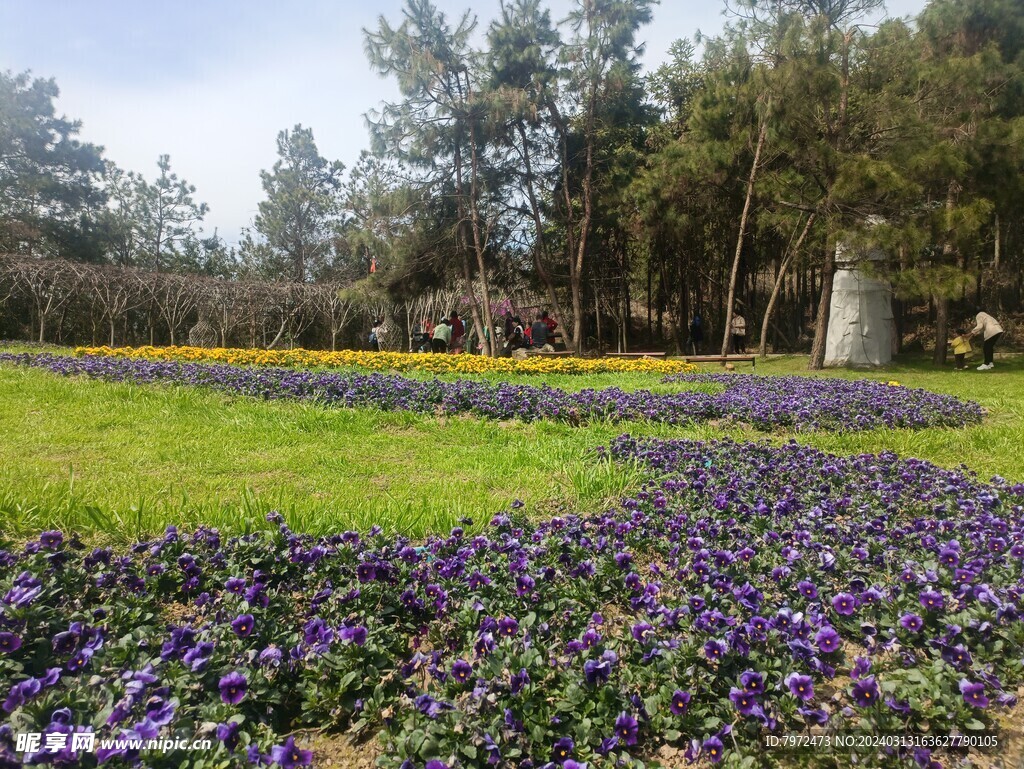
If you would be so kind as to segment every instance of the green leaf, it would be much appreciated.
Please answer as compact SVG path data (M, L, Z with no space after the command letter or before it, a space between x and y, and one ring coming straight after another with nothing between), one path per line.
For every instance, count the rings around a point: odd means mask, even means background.
M340 679L338 687L340 692L344 692L349 688L351 684L362 678L362 671L356 670L355 671L351 671Z

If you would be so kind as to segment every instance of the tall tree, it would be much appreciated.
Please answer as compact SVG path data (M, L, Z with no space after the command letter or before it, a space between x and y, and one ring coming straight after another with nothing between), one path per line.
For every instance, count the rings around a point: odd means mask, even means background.
M573 316L570 340L578 352L582 350L585 270L595 209L594 190L600 139L607 129L609 115L600 109L606 97L633 81L639 67L638 58L644 47L636 41L637 31L650 21L654 0L578 0L568 17L571 34L561 51L562 62L567 66L563 95L572 106L575 120L572 124L556 110L551 114L559 140L562 196L565 204L561 212L565 224L567 260ZM573 199L573 190L578 191L578 198Z
M92 225L104 202L104 194L99 184L104 168L101 148L78 140L81 123L57 115L54 101L60 93L55 81L29 77L29 73L0 72L0 251L96 259L101 255L93 238Z
M489 28L486 61L492 118L497 145L511 149L514 154L509 181L511 188L510 205L523 204L528 212L528 223L517 228L522 233L523 247L530 253L536 275L556 316L565 320L553 273L566 259L555 253L558 241L546 232L558 177L558 145L552 118L560 113L557 106L559 70L556 61L562 42L548 11L541 6L540 0L514 0L500 4L500 15Z
M982 266L978 255L987 229L991 227L997 199L1005 203L1021 191L1019 176L994 171L993 164L1021 168L1024 153L1013 139L1018 125L1024 121L1024 105L1020 96L1024 81L1021 63L1021 41L1007 31L1024 29L1024 11L1018 3L936 0L920 15L918 84L918 105L922 131L930 140L919 155L922 185L936 204L925 218L931 221L934 248L928 252L931 271L931 298L936 310L933 360L938 366L946 362L951 301L963 295Z
M160 155L157 163L160 174L152 184L139 175L134 176L136 217L143 252L144 266L158 272L176 269L175 261L186 241L196 237L196 227L208 212L208 206L204 203L197 203L193 198L196 188L171 170L169 154Z
M917 188L899 169L899 159L889 150L897 144L903 124L900 111L894 114L883 108L886 94L879 81L863 78L857 67L868 37L858 22L881 4L876 0L761 0L751 4L751 29L763 28L760 38L778 41L774 100L777 105L771 127L779 159L778 170L769 180L770 194L776 205L791 207L815 216L824 233L822 256L818 265L821 284L815 315L815 327L809 368L820 369L824 362L835 269L835 246L846 232L865 229L869 218L910 199Z
M488 270L492 232L497 223L499 207L494 205L497 188L488 183L489 173L485 122L487 100L481 96L482 84L471 39L477 20L467 11L454 26L429 0L406 0L402 23L395 28L381 16L377 31L364 30L366 50L371 64L380 74L395 76L403 101L385 105L378 120L370 120L376 149L398 157L422 173L423 182L436 195L452 197L456 213L454 228L459 247L459 264L467 290L474 328L488 353L490 335L483 332L492 322Z
M284 257L289 269L287 277L298 283L315 279L329 264L339 213L339 193L344 165L338 161L329 161L320 155L311 130L298 124L291 130L281 131L277 138L278 159L271 171L261 171L262 186L267 198L259 203L259 212L255 219L255 229L265 238L271 249Z

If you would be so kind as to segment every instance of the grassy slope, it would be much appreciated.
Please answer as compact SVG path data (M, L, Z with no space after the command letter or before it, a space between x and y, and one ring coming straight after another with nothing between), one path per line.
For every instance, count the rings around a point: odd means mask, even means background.
M965 372L953 372L951 366L939 371L929 361L919 358L907 359L880 372L861 372L846 370L829 370L826 375L850 378L869 378L883 381L896 380L902 384L977 401L991 413L982 425L962 429L935 429L919 431L879 430L841 435L827 434L798 437L803 441L832 452L845 454L891 450L904 456L924 458L949 468L963 463L986 478L997 475L1016 481L1024 481L1024 355L1000 356L994 371L978 372L972 368ZM758 365L758 372L769 374L806 373L806 357L795 356L773 359Z
M592 449L624 431L646 435L754 438L761 434L704 427L683 431L648 425L592 425L581 429L555 424L526 425L330 409L296 403L265 403L186 388L140 387L63 379L38 371L0 367L0 530L19 534L50 527L98 530L119 539L131 539L172 522L187 525L202 522L235 531L257 525L270 507L283 510L296 528L316 533L377 524L416 535L450 526L463 515L482 521L517 497L536 507L561 502L575 509L594 509L636 483L636 475L628 470L594 467ZM994 412L985 426L963 430L881 431L848 435L803 435L798 439L840 453L890 449L950 466L963 462L984 475L1024 478L1024 362L1018 359L987 374L937 372L915 361L871 376L976 399ZM601 375L587 378L552 377L549 384L573 387L657 387L658 377ZM757 367L763 373L801 373L805 358L781 358ZM831 372L843 376L863 376L854 372Z
M315 532L378 524L416 534L452 525L462 515L481 520L518 497L535 505L558 499L582 508L619 494L632 479L628 473L592 470L592 449L624 431L622 426L600 424L581 429L547 422L533 425L325 408L301 403L268 403L188 388L144 387L60 378L43 372L0 366L0 526L0 530L25 531L73 523L115 532L127 538L170 522L202 522L234 529L258 523L266 509L281 508L298 528ZM99 520L88 524L89 506L95 506Z

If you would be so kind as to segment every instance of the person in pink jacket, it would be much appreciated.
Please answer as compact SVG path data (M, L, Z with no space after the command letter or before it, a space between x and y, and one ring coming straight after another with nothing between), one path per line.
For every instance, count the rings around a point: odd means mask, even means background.
M995 346L1003 334L1004 330L995 318L976 307L975 327L970 334L971 338L980 334L983 339L983 346L984 362L976 369L980 371L986 371L994 368L994 350Z

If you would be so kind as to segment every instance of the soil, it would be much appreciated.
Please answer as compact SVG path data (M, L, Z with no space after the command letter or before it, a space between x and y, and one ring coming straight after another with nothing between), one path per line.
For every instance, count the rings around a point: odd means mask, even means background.
M383 753L379 744L375 739L355 743L348 735L329 735L317 733L311 736L307 744L303 744L302 748L313 750L313 766L318 767L345 769L374 769L377 758Z

